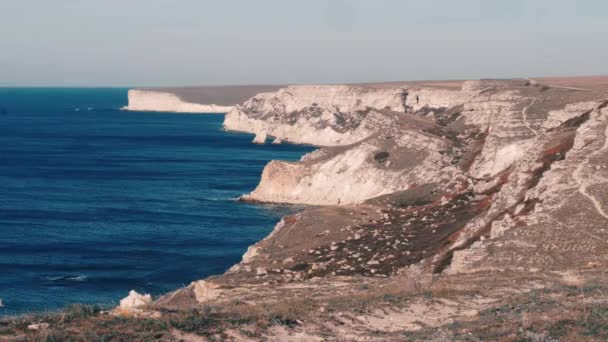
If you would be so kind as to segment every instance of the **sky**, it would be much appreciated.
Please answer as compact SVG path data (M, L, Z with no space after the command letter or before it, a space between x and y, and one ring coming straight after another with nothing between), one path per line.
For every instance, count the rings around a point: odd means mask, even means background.
M280 0L102 0L0 0L0 86L164 86L242 84L331 83L445 79L464 79L608 74L608 0L310 0L302 1Z

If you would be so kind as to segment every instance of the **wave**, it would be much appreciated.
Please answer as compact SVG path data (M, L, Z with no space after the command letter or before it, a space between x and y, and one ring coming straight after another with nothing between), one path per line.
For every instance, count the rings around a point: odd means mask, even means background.
M47 281L54 282L84 282L88 280L88 277L84 275L48 275L50 276L46 276L42 277L42 279Z

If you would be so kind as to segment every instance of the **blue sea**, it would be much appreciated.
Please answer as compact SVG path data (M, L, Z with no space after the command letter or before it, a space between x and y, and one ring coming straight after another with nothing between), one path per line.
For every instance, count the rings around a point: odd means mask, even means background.
M205 115L120 111L127 102L127 89L0 88L0 296L5 306L0 309L0 315L59 309L70 303L94 303L113 306L132 289L156 295L178 288L194 280L221 273L240 260L247 247L267 235L282 215L301 209L296 207L255 205L237 202L235 198L254 189L265 165L270 159L296 160L313 148L293 145L251 145L252 135L225 132L222 128L223 115Z

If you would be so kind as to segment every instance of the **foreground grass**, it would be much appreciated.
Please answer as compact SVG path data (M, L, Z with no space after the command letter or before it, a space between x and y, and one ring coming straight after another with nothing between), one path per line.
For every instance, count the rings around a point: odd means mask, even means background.
M292 327L301 323L300 319L307 316L311 309L307 307L305 301L294 303L281 303L270 305L249 305L236 301L222 306L204 306L199 309L183 311L160 311L163 315L158 319L117 316L111 315L96 306L84 305L74 305L56 313L34 314L7 318L0 320L0 341L6 340L65 341L176 341L175 332L190 333L206 337L212 340L223 340L225 329L238 329L240 333L253 338L260 337L260 332L276 325ZM38 331L31 331L27 326L46 322L50 328Z
M450 291L443 288L421 289L414 291L395 288L374 291L363 286L360 294L334 297L330 300L319 302L306 299L285 299L280 301L254 305L238 301L213 305L207 305L191 310L165 310L158 308L161 316L155 319L112 316L104 312L99 306L73 305L60 312L0 319L0 340L17 341L176 341L187 335L200 336L212 341L229 340L228 331L234 331L243 336L256 340L265 340L273 327L279 326L289 330L305 330L318 328L338 314L357 316L369 314L380 308L400 309L414 300L433 301L437 298L460 298L476 294ZM385 333L370 331L366 335L382 340L406 341L435 340L478 341L608 341L608 284L599 283L582 287L566 286L556 286L502 299L474 317L448 322L439 327L428 327L412 332ZM49 323L49 328L42 331L30 331L28 325L42 322ZM330 331L318 330L317 334L334 341L337 337Z
M475 319L455 321L438 329L425 329L415 332L407 332L403 334L406 340L425 340L432 336L437 339L463 341L576 341L608 341L608 283L583 287L563 286L558 288L533 291L518 298L512 298L481 312Z

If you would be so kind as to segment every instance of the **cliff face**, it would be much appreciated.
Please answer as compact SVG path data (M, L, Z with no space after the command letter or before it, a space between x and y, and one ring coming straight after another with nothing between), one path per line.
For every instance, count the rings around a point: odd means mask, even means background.
M334 146L351 144L371 135L386 123L383 115L379 114L377 110L389 110L404 113L406 104L406 95L404 89L378 89L353 86L291 86L275 92L258 94L241 105L237 106L226 115L224 127L229 130L248 132L273 136L284 141L322 146Z
M530 140L522 154L504 174L502 181L492 180L499 190L490 198L488 209L465 227L451 249L454 253L449 272L469 272L481 269L507 269L516 267L535 270L541 269L559 272L606 263L605 242L608 238L608 232L605 228L608 224L608 198L604 195L608 185L608 152L608 114L606 96L594 102L586 101L568 105L556 111L548 111L548 119L531 126L536 133Z
M378 126L378 131L359 142L345 146L324 148L305 156L301 162L295 163L274 161L267 165L263 172L260 184L253 192L242 198L246 200L268 202L322 205L349 204L360 203L370 198L405 190L420 184L434 183L436 187L448 190L459 182L467 182L461 170L450 161L443 153L452 147L450 141L442 137L427 132L438 129L432 121L405 113L389 112L375 112L383 116L386 126Z
M146 90L129 90L128 95L128 106L124 107L123 110L138 111L157 111L166 112L189 113L225 113L229 111L234 107L230 106L223 106L212 104L203 104L187 102L183 100L175 94L171 93Z
M282 141L309 143L322 146L342 145L338 148L324 148L299 163L272 162L264 170L260 186L242 199L266 202L313 204L341 204L358 203L378 196L406 190L419 185L433 183L438 189L450 193L451 189L468 186L470 177L492 176L507 168L522 155L531 132L515 133L525 126L514 126L513 116L521 115L518 110L529 100L511 90L504 90L509 84L488 81L465 83L461 90L417 87L378 88L342 86L290 87L277 92L258 95L227 114L224 124L226 128L273 136ZM467 152L483 134L483 145L477 155Z
M300 277L320 274L354 274L367 273L388 275L415 264L436 272L460 273L476 270L521 267L556 269L593 262L594 254L584 253L585 249L597 250L607 238L608 200L601 191L607 184L607 94L605 89L585 90L541 86L525 80L466 81L460 90L416 86L379 89L343 86L291 87L278 92L259 95L229 113L224 124L228 128L267 133L283 140L313 143L328 146L311 153L295 163L273 161L265 168L259 187L242 199L253 201L323 205L356 206L348 223L338 224L336 214L305 212L281 223L271 237L257 244L246 256L243 267L235 267L232 271L241 272L260 262L265 268L278 252L269 246L278 242L297 266L306 264ZM383 214L377 217L361 221L355 212L370 207ZM391 242L390 250L361 249L361 245L373 246L381 241ZM303 229L319 237L318 241L300 242ZM545 253L532 255L518 245L542 248ZM334 235L333 246L325 246L325 237ZM392 246L392 242L404 239L409 242L399 247ZM576 237L576 229L584 229L589 235ZM323 227L341 227L323 233ZM331 266L341 258L343 267ZM553 231L566 238L550 237ZM359 256L349 262L349 255ZM341 249L349 253L340 256Z

